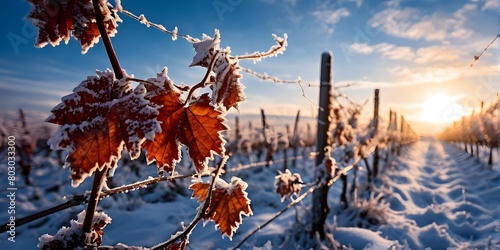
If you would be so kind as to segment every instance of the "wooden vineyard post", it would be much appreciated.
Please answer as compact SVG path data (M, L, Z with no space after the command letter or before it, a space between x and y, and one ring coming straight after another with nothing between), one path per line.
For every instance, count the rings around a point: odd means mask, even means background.
M267 141L272 139L271 138L268 134L267 136L266 129L270 128L269 127L269 126L266 122L266 118L265 114L264 109L261 109L261 117L263 130L262 131L264 138L264 143L265 147L267 150L266 157L265 162L266 160L266 167L270 167L269 166L273 159L274 152L271 141Z
M292 137L292 140L289 142L294 144L291 144L293 149L293 156L292 165L295 166L296 166L296 160L298 152L298 149L300 145L300 139L298 133L298 126L300 115L300 110L298 110L295 120L294 125Z
M328 132L330 125L330 94L332 85L331 78L332 54L331 52L324 52L321 57L320 78L320 92L319 99L318 122L316 147L317 153L315 161L315 166L317 167L323 163L325 148L328 144ZM314 236L317 231L321 239L325 239L325 233L324 226L329 209L327 199L329 186L325 185L313 191L312 227L311 236Z
M400 153L403 142L404 143L403 139L404 141L406 131L405 130L406 122L403 115L401 115L400 118L400 140L399 144L397 148L397 156L400 156Z
M241 139L241 134L240 130L239 117L237 116L235 116L235 139L237 143L238 146L239 144L239 143Z
M392 131L391 132L392 128L393 112L390 108L389 113L389 123L387 131L389 135ZM387 148L385 158L385 162L387 162L389 158L389 153L391 149L392 146L390 140L387 144Z
M375 130L375 134L378 134L378 129L379 105L379 89L375 89L374 108L374 117L375 123L374 121ZM378 145L377 145L374 152L373 163L373 171L372 171L374 179L376 177L377 177L378 172L379 156L379 150Z

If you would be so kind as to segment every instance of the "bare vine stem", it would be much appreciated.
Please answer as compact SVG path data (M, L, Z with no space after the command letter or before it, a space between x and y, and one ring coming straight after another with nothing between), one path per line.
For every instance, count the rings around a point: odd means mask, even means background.
M198 89L206 86L206 84L210 77L210 75L212 71L216 61L217 61L220 51L217 51L213 56L210 64L202 80L198 83L192 87L190 89L187 97L183 105L184 106L190 99L195 91Z
M194 38L188 35L183 35L176 32L167 30L163 25L154 23L149 21L150 20L141 20L141 18L127 10L122 9L117 11L137 21L146 25L147 26L151 26L162 32L170 35L174 40L176 36L177 37L181 37L185 39L187 41L191 43L199 42L199 39Z
M105 27L101 7L106 8L108 6L100 1L102 0L92 0L96 21L97 26L100 34L115 75L116 79L123 79L123 74L120 65ZM102 169L98 169L94 177L92 188L82 228L83 233L86 234L90 233L92 230L92 225L94 214L97 209L97 205L99 200L100 193L104 184L108 167L104 166L103 165ZM87 245L87 239L85 243ZM116 161L113 162L116 164Z
M156 83L149 81L141 79L131 77L127 77L127 80L132 81L133 81L146 84L155 85L156 85ZM188 91L191 87L186 85L182 86L174 84L175 87L182 91Z
M121 13L147 26L153 27L162 32L170 35L174 40L178 37L182 37L187 41L191 43L195 43L200 42L200 39L191 37L192 36L186 35L178 34L176 30L172 31L167 30L163 25L151 22L144 17L144 15L139 16L127 10L123 9L116 9ZM274 35L275 41L279 44L272 47L266 52L253 52L255 53L229 57L232 59L237 59L235 58L241 59L260 60L280 53L284 50L287 45L287 36L285 33L284 38L280 38Z
M222 160L213 174L209 189L205 202L195 217L187 227L180 233L178 233L165 242L157 245L150 249L155 250L161 250L174 243L178 240L182 238L183 240L189 238L189 236L200 220L204 218L204 217L208 211L207 211L210 206L212 199L212 194L216 179L218 178L222 169L226 162L229 157L223 155Z
M315 190L320 188L324 186L326 184L317 183L316 185L311 187L305 192L301 195L289 203L287 206L277 213L270 219L264 223L262 225L258 226L243 238L233 249L234 250L238 249L241 245L253 235L257 232L265 227L281 215L290 208L296 205ZM352 169L354 165L349 165L338 172L335 176L336 177L331 178L329 182L326 183L327 186L330 186L337 181L341 176L342 175L346 175L348 171Z
M19 219L15 220L15 226L18 227L25 224L30 222L44 217L49 215L66 209L71 207L76 206L83 204L87 202L86 196L82 195L76 195L71 199L64 203L39 212ZM9 228L9 224L5 224L0 227L0 233L7 232Z

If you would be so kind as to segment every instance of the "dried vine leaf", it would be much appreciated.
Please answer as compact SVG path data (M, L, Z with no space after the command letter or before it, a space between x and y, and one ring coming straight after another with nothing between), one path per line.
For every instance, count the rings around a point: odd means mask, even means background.
M220 50L220 34L219 30L215 29L214 39L203 33L203 40L193 43L194 48L196 53L191 64L188 66L199 66L207 68L209 66L216 51Z
M232 59L229 55L230 51L223 53L218 57L213 69L216 75L216 79L213 90L213 104L221 104L228 110L232 107L239 109L239 102L244 101L246 97L243 91L244 87L240 80L241 76L239 73L240 68L238 59Z
M113 220L104 212L95 212L94 214L91 233L87 235L87 240L82 230L86 212L85 210L78 214L78 220L70 220L70 227L63 227L54 235L45 234L40 237L37 247L44 250L61 249L80 249L84 245L86 239L88 244L94 244L98 246L102 245L102 235L104 235L103 229Z
M210 104L211 100L207 94L201 96L192 100L189 104L185 106L180 90L174 86L167 76L167 71L165 70L156 78L147 80L157 84L148 90L151 102L157 105L160 113L157 120L161 122L161 132L156 134L153 141L147 141L144 146L147 151L147 157L149 162L155 160L157 163L159 174L162 175L163 171L172 172L176 164L180 159L181 150L180 144L185 145L197 171L200 172L204 170L209 159L213 158L213 153L221 155L225 151L223 146L225 142L220 133L227 129L221 111L216 110L214 106Z
M71 175L73 186L78 186L88 176L98 169L102 170L106 167L112 167L120 157L122 149L126 147L132 159L137 158L140 154L141 145L146 138L152 139L155 132L160 131L157 119L158 111L149 105L149 101L145 99L145 89L143 85L138 85L134 90L130 90L130 83L125 80L115 80L113 72L108 71L104 72L97 71L98 77L90 76L76 87L71 94L62 98L62 102L50 112L54 113L45 121L61 125L54 137L48 140L53 149L64 148L70 151L65 163L70 166L72 171Z
M237 109L239 108L238 103L245 100L245 96L243 91L244 87L240 81L241 76L239 73L240 68L238 58L230 55L231 51L229 47L220 50L220 35L219 30L215 30L214 39L204 34L203 36L203 40L192 44L196 53L190 66L199 66L208 68L212 61L216 60L212 70L215 75L215 80L212 92L212 104L215 106L223 106L228 110L233 107ZM216 57L216 52L219 52Z
M186 238L184 238L179 241L171 244L166 247L165 250L182 250L186 249L187 245L189 242L190 241Z
M294 194L296 195L299 194L302 188L303 184L300 174L296 173L292 174L290 170L286 169L285 174L278 170L279 174L275 177L275 182L274 184L276 193L280 194L282 203L287 197L288 197Z
M81 43L82 49L82 53L86 53L98 40L100 36L97 26L95 16L92 0L63 0L59 1L41 0L27 0L35 6L28 15L28 17L38 29L39 31L35 46L41 48L50 43L53 46L57 46L62 39L68 44L70 37L70 32L73 37ZM116 28L121 20L118 16L115 10L110 10L107 5L101 5L101 10L103 14L104 25L109 36L113 37L117 32Z
M221 231L222 236L226 235L231 239L234 233L238 228L242 221L241 214L248 216L252 215L252 211L250 205L251 202L248 198L246 190L248 184L236 177L232 177L229 184L223 180L218 178L214 186L214 189L211 194L212 195L210 204L204 216L204 219L210 219L214 221L216 225ZM198 182L191 185L190 187L193 191L192 197L197 199L199 203L206 201L210 186L209 183Z

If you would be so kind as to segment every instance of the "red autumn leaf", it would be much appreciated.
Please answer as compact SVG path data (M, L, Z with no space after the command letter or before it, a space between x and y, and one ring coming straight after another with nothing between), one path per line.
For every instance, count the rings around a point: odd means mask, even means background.
M137 86L135 90L130 90L130 83L124 80L116 80L113 73L109 71L103 72L97 71L98 77L92 76L80 83L71 94L62 98L62 102L52 110L52 115L45 121L61 125L56 134L50 141L53 148L66 148L69 152L66 162L71 168L72 172L71 177L73 181L73 186L77 186L97 169L101 170L106 167L112 167L120 157L123 146L125 145L132 159L137 158L140 154L141 143L147 138L152 139L154 133L160 130L156 118L158 113L156 109L150 106L145 98L145 89L142 84Z
M35 46L41 48L50 43L53 46L57 46L63 39L67 44L71 34L76 40L80 41L82 48L82 53L86 53L90 47L97 43L100 36L96 23L95 15L92 0L65 0L61 1L49 0L27 0L35 6L27 16L39 30L38 36ZM116 28L118 25L117 23L122 21L118 16L115 10L110 10L107 5L100 8L103 15L104 25L109 36L113 37L117 32Z
M160 113L157 120L161 122L161 132L156 134L153 141L146 141L144 147L147 151L148 161L156 160L160 176L163 171L172 172L176 164L180 159L180 143L185 145L197 171L201 171L206 168L207 161L213 157L213 153L221 155L224 150L224 141L220 133L227 129L221 116L222 112L215 109L210 103L210 98L205 94L195 99L185 107L180 90L175 87L167 76L166 69L163 73L156 78L147 80L162 86L150 87L148 91L151 102L159 106L158 110Z
M238 228L242 221L241 214L248 216L252 215L252 211L250 205L251 202L248 198L246 190L247 185L242 179L232 176L230 185L221 179L217 179L211 194L211 202L203 218L213 220L223 236L226 235L231 239L234 233ZM204 202L207 198L209 190L210 184L201 182L198 182L191 185L190 187L193 191L192 197L196 198L200 202Z
M189 242L190 241L186 238L182 238L180 241L176 242L173 243L165 247L165 250L182 250L186 249L187 245Z

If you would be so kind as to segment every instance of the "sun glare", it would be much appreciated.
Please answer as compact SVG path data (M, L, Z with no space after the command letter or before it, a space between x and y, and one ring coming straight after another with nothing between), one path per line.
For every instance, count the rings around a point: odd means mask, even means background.
M464 107L458 104L457 99L459 98L450 96L444 93L439 93L428 98L424 104L423 102L422 108L421 119L426 122L437 123L450 123L454 121L459 120L465 113Z

